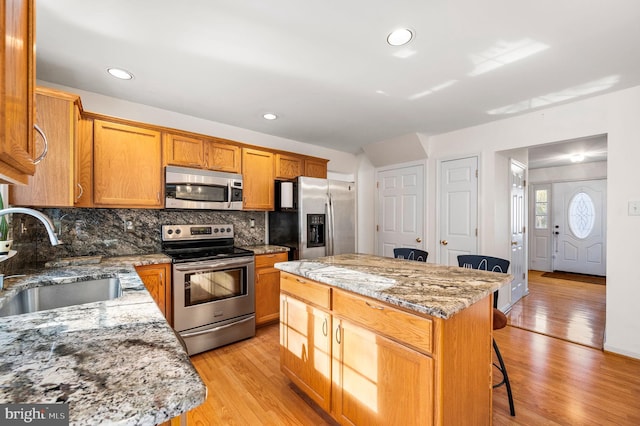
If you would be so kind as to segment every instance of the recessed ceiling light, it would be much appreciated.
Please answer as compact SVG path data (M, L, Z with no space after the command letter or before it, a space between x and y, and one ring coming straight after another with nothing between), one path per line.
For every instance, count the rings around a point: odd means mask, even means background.
M276 114L272 113L265 113L264 115L263 113L263 118L267 120L274 120L278 118Z
M117 78L125 80L130 80L134 78L133 74L123 69L117 68L108 68L107 71L109 74Z
M404 28L395 30L388 35L387 40L388 43L393 46L400 46L406 44L411 41L414 35L413 31L409 29Z
M571 162L575 163L580 162L582 162L585 158L583 154L575 154L570 157Z

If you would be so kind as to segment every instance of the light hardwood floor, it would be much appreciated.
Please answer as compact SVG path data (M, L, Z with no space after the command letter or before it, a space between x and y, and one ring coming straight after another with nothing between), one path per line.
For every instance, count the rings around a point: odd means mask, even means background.
M603 348L605 316L605 298L606 286L567 280L542 277L543 272L537 271L529 271L529 294L516 303L507 315L509 325L592 347L599 349Z
M640 425L640 361L605 353L601 351L543 335L512 327L507 327L494 333L510 373L515 401L516 417L509 416L505 386L493 390L493 425ZM277 324L259 329L255 338L192 357L193 364L207 384L209 392L207 402L188 414L189 425L332 425L331 419L320 414L299 395L279 370L279 330Z

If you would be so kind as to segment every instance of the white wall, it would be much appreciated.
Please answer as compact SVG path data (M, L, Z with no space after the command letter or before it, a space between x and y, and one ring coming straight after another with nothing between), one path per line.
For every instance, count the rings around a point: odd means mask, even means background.
M504 240L502 228L509 226L496 219L496 206L504 206L503 198L508 196L502 180L503 173L495 169L504 165L501 151L600 134L608 134L607 257L608 261L606 332L605 350L640 358L640 317L637 313L640 302L640 269L635 266L640 248L640 216L628 216L628 201L640 199L640 186L636 177L640 155L640 85L633 88L486 124L430 137L430 161L434 167L440 159L481 152L480 206L481 252L498 255L508 253L508 242ZM431 179L428 205L435 209L436 201L435 180ZM430 225L434 233L438 222L434 220Z
M357 220L358 226L358 231L357 252L367 254L375 254L375 216L376 208L375 169L365 154L358 155L358 171L357 176L358 196L357 200L358 212Z

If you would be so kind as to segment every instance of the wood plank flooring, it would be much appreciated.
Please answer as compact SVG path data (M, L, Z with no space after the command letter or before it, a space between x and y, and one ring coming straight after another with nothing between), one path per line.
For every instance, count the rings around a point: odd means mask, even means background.
M507 315L509 325L588 346L600 349L604 346L605 300L606 286L568 280L542 277L543 272L537 271L529 271L529 294L516 303Z
M640 425L640 361L610 354L591 348L513 327L506 327L494 333L501 350L511 379L515 402L516 418L509 415L505 386L493 390L493 425ZM279 367L279 329L276 324L259 329L255 338L194 356L192 362L208 385L208 397L205 403L188 414L188 425L332 425L331 419L317 411L302 397L281 373Z

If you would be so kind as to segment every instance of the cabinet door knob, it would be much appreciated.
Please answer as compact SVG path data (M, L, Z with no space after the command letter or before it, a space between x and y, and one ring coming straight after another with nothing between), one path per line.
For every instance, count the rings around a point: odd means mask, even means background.
M445 245L444 246L448 245L448 241L446 240L442 240L440 241L441 245Z
M416 242L421 243L422 241L423 240L419 237L417 237L416 240Z

